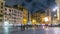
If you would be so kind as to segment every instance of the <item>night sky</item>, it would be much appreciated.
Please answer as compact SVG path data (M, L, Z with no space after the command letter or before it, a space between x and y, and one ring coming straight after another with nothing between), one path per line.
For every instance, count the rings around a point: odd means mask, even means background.
M25 7L30 11L33 11L34 12L38 10L43 10L43 12L46 8L51 7L53 7L55 4L55 0L6 0L6 5L12 6L17 4L21 5Z

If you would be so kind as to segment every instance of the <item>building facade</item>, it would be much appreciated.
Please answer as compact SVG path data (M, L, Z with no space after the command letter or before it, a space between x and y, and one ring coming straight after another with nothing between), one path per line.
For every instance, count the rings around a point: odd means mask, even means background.
M52 8L47 8L45 11L46 16L48 16L49 20L49 24L56 24L57 23L58 25L58 15L57 10L52 10L56 8L50 9Z
M23 12L20 10L13 8L9 7L5 7L4 16L4 23L6 21L10 24L22 24L23 22Z
M56 3L58 8L57 11L57 15L58 19L57 19L60 25L60 0L55 0Z
M3 17L4 19L4 11L5 1L4 0L0 0L0 25L4 22Z
M24 8L23 11L23 24L27 24L28 22L28 10Z
M49 22L47 23L52 24L52 20L53 22L51 15L52 15L51 11L52 12L50 8L47 8L45 11L45 15L48 16L49 20Z
M22 11L23 11L23 24L27 24L28 22L28 11L25 7L18 5L18 9Z
M46 24L44 20L45 16L45 13L41 13L41 11L38 12L38 11L35 13L33 13L32 18L32 24Z

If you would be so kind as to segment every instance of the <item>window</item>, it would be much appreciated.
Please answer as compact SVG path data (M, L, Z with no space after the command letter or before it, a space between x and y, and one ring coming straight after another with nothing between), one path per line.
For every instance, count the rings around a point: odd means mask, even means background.
M16 23L16 20L13 21Z
M3 9L3 6L1 6L1 9Z
M11 16L10 12L9 15L10 16Z
M18 20L21 20L21 18L18 18Z
M1 3L1 7L3 10L3 3Z
M22 14L21 11L20 14Z
M3 15L0 15L0 17L3 17Z
M1 6L3 6L3 3L1 3Z
M5 15L7 15L6 11L4 14Z
M7 21L6 18L5 21Z
M22 15L19 16L22 17Z
M16 18L17 17L13 17L15 21Z
M3 13L2 9L1 12L2 13Z
M11 14L15 16L17 15L15 14Z
M0 19L0 23L2 20L3 19Z
M7 11L6 7L5 10Z
M12 9L12 11L13 11L13 10Z
M11 9L8 10L11 12Z
M23 8L19 8L19 10L23 11Z
M13 17L12 18L13 20Z
M17 13L16 9L15 11L14 9L14 13Z
M7 17L6 15L5 18Z

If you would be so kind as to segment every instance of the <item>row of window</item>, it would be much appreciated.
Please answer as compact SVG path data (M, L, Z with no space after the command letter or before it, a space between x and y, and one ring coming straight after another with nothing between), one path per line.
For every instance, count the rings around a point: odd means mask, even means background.
M17 19L15 20L21 20L23 18L15 17L9 17L9 19L15 19L13 20ZM7 16L4 17L7 18Z
M3 3L1 3L1 7L0 8L3 9Z
M8 20L9 21L9 24L11 22L11 23L15 23L18 22L17 20ZM7 21L7 20L4 20ZM21 22L23 22L21 21ZM0 20L1 21L1 20ZM20 21L19 21L20 22Z
M3 9L3 2L1 2L0 5L0 9ZM3 10L0 10L0 13L3 13ZM0 15L0 17L3 17L3 15Z
M12 15L14 16L18 16L22 17L21 13L20 15L18 14L10 14L4 13L4 15L7 15L12 16Z
M23 14L21 13L13 13L5 12L5 14L9 14L17 16L18 15L19 16Z
M2 10L3 8L3 6L0 7Z
M3 13L3 10L0 10L0 13Z
M14 10L5 8L5 11L9 10L9 12L16 13L22 14L22 11Z
M13 12L9 12L5 11L5 13L6 13L10 14L8 13L13 14L18 14L16 15L20 14L18 15L22 14L22 12L18 13L20 12L17 13Z
M0 13L0 17L3 17L2 13L1 15Z

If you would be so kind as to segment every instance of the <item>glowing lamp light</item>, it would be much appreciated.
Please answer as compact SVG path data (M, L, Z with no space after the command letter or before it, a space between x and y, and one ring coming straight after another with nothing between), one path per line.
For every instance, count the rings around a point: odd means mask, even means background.
M54 10L52 11L55 11L59 8L57 7L56 7L52 9Z
M54 15L55 17L57 16L55 15Z
M45 22L49 21L48 17L43 18L45 19Z
M34 18L32 21L32 24L36 24L36 20Z
M4 25L8 25L9 24L7 20L6 22L5 20Z
M35 20L31 21L34 22L35 22Z
M24 19L22 20L26 21L28 20Z

